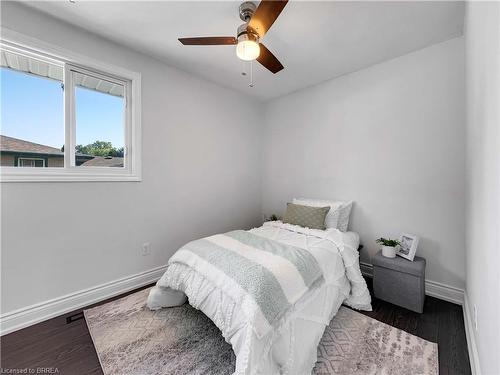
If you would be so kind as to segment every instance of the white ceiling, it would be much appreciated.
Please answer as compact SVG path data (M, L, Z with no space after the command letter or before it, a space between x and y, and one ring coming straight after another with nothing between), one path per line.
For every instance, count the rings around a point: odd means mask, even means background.
M285 66L284 70L274 75L255 62L254 66L254 88L248 87L248 77L240 75L245 65L235 56L235 46L183 46L177 41L177 37L200 36L235 36L236 29L242 22L238 16L239 2L229 1L182 1L170 2L128 1L76 1L76 3L64 2L26 2L28 5L114 41L153 56L181 69L222 85L253 95L261 99L270 99L404 54L448 39L462 35L464 10L463 2L390 2L290 1L263 41Z

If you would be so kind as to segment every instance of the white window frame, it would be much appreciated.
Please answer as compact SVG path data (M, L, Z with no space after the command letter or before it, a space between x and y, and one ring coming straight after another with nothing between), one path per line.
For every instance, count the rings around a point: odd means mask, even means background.
M39 158L23 157L19 157L17 162L18 164L18 168L20 167L19 165L20 162L23 161L27 160L32 161L39 161L41 160L43 165L42 166L42 167L46 167L45 164L45 159L43 158ZM28 168L33 168L31 167L25 167ZM24 166L21 167L22 169Z
M141 181L141 77L140 73L133 72L120 67L108 65L92 59L60 48L2 27L1 31L0 48L24 55L30 55L34 57L64 67L64 110L65 144L64 167L26 168L2 166L0 170L0 182L89 181ZM125 124L124 167L77 167L73 164L75 160L74 149L76 142L75 102L74 87L72 82L72 71L98 77L121 84L125 89Z

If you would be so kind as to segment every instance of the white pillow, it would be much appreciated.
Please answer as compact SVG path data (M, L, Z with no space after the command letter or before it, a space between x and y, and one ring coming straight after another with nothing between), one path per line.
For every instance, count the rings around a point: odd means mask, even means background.
M343 203L339 210L340 212L339 218L338 221L338 225L337 227L340 231L345 232L348 230L348 227L351 209L352 209L353 201L349 201Z
M350 213L352 206L353 201L346 202L314 199L302 198L294 198L292 203L303 205L315 207L322 207L329 206L330 210L325 218L325 228L336 228L344 232L347 231Z

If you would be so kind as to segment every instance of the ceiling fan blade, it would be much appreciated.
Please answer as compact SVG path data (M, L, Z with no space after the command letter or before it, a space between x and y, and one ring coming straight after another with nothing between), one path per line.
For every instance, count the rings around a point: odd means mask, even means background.
M254 30L258 34L261 39L271 27L282 11L287 4L288 0L261 0L254 14L248 24L248 26Z
M238 40L234 37L194 37L192 38L179 38L178 40L184 45L236 45Z
M283 66L280 62L262 43L259 43L260 49L260 54L258 58L256 60L262 65L269 70L274 74L275 74L285 68Z

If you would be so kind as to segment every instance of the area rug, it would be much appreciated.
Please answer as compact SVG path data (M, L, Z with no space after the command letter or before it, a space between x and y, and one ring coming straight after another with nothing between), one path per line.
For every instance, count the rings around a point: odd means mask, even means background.
M145 305L149 289L145 289L131 295L85 311L85 318L95 346L103 371L105 375L190 374L214 374L221 375L234 373L235 357L231 347L223 338L216 326L202 313L188 304L178 307L164 309L152 312ZM438 373L438 352L437 345L375 320L345 307L341 308L326 330L318 348L318 360L313 371L315 375L338 374L353 374L357 375L380 374L386 375L425 374L433 375Z

